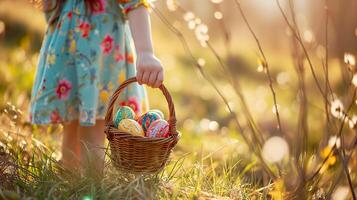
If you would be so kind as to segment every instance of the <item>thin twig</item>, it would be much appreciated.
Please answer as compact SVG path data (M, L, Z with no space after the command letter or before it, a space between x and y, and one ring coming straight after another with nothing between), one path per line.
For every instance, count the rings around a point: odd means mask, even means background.
M160 11L159 9L155 8L153 8L153 10L157 15L162 22L179 38L184 48L185 52L189 54L190 57L194 63L194 66L198 69L200 73L203 77L214 89L221 98L227 107L230 113L234 116L234 120L243 138L243 139L248 146L255 154L259 159L261 162L263 166L263 168L271 178L276 178L276 176L265 162L262 157L260 153L256 151L256 146L253 145L253 144L245 134L245 130L240 124L235 114L232 109L227 100L219 90L218 88L212 79L207 75L203 69L200 64L198 64L197 60L190 49L186 40L182 33L169 22Z
M327 199L330 199L331 197L331 195L335 188L338 184L341 179L342 175L343 172L344 174L343 166L341 170L341 167L338 172L335 177L336 177L330 187L329 190L326 195ZM357 136L355 136L349 147L352 151L347 157L346 155L346 162L348 163L349 161L353 156L355 152L357 145Z
M298 30L298 29L295 31L294 27L291 25L287 17L287 16L281 6L279 0L276 0L276 2L283 17L286 23L299 43L304 53L309 65L311 71L314 79L319 91L322 95L325 99L326 98L317 78L312 62L303 42L301 38L300 33ZM297 27L297 25L295 26Z
M329 57L329 53L328 36L328 18L329 20L328 13L328 0L325 0L325 10L326 8L325 16L326 20L325 25L325 65L323 66L325 73L325 94L327 97L328 93L329 77L329 63L328 61ZM327 98L325 98L325 108L327 123L328 124L330 120L329 118L329 114L328 103Z
M319 166L318 168L315 172L308 180L308 181L312 181L320 172L323 166L332 155L332 153L336 148L336 142L332 147L330 152L329 153L323 161ZM352 101L349 106L346 112L346 114L344 114L344 117L342 121L341 119L341 125L340 125L338 133L337 132L338 137L342 138L341 137L344 125L344 120L347 116L347 114L352 107L354 103L354 101ZM356 89L355 91L352 99L354 99L356 94Z
M243 108L246 115L249 126L253 134L255 140L258 142L259 148L261 148L263 144L262 144L264 140L262 135L260 131L255 123L248 106L246 103L244 95L242 94L240 85L238 81L234 78L233 78L229 69L226 65L222 59L218 54L218 53L213 47L210 42L207 41L207 45L210 50L214 55L223 69L226 75L228 76L231 83L236 94L237 94L239 98L241 103L243 104L242 108Z
M217 60L221 68L223 73L228 77L234 91L237 94L243 109L244 109L244 115L247 119L248 124L250 129L253 134L254 139L258 146L257 148L262 148L262 147L264 140L262 133L259 129L255 122L247 104L244 96L242 92L241 93L241 88L239 83L233 75L229 68L225 63L222 58L214 48L209 41L206 41L206 44L209 49L213 54ZM183 13L187 13L188 11L180 5L176 5L178 6L178 10Z
M342 165L346 176L348 181L349 186L352 194L353 200L356 200L356 194L354 190L353 184L351 178L348 166L348 161L347 163L344 157L345 157L344 149L338 149L338 153L341 160Z
M296 62L297 74L298 74L300 91L299 90L300 101L300 105L298 125L298 133L297 137L299 145L296 145L296 158L300 158L303 150L302 163L298 163L300 159L296 159L298 170L299 168L299 175L301 179L299 189L305 185L306 179L306 162L304 162L306 157L308 145L308 129L307 118L308 112L306 91L305 80L305 71L304 67L303 56L301 56L301 50L297 44L296 40L292 40L294 46L293 46L296 50L297 64ZM294 6L292 2L294 0L289 0L289 5L294 27L294 29L298 30Z
M277 112L275 112L278 124L278 129L280 133L281 137L283 135L279 111L278 110L277 102L276 93L273 86L273 81L270 72L268 64L267 59L261 45L259 40L252 28L246 17L244 12L239 1L237 0L233 1L235 2L245 23L254 39L258 47L260 53L263 59L263 66L266 70L266 73L269 81L269 85L273 98L275 110Z

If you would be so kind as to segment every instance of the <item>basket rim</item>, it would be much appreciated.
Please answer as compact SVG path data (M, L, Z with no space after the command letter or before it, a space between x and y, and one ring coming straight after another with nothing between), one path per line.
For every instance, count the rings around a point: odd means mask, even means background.
M113 126L111 125L107 126L106 125L105 133L107 134L108 138L112 139L116 137L121 137L119 138L129 140L147 143L164 143L176 141L181 137L181 134L177 129L175 134L170 134L170 136L166 138L162 137L149 137L134 135L130 133L125 131L121 131Z
M114 108L115 103L120 94L128 85L137 81L136 77L132 77L123 82L116 90L112 95L110 99L108 107L106 112L105 119L106 129L105 133L108 134L110 133L110 127L114 127L112 122L113 118L113 114ZM178 133L176 129L176 121L177 123L174 104L171 96L169 92L163 84L161 84L158 89L160 89L162 92L167 102L167 103L169 110L169 117L168 119L170 136L169 138L172 136L178 136ZM162 137L158 139L162 140ZM149 140L153 140L152 138Z

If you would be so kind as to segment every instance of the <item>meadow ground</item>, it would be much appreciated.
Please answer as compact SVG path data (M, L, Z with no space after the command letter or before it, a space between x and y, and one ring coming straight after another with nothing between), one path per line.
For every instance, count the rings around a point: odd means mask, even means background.
M256 0L249 2L215 0L197 3L186 1L158 1L152 12L156 53L165 66L165 84L173 97L178 121L177 127L183 135L172 154L167 167L159 174L143 175L130 174L114 169L107 155L104 177L98 180L65 170L60 165L60 144L62 127L58 125L46 126L33 126L27 120L31 89L33 82L41 40L46 26L41 12L22 1L2 0L0 6L0 199L227 199L330 199L341 200L354 198L357 185L356 132L356 89L357 81L355 56L357 51L355 43L357 34L353 9L356 3L351 0L339 4L327 1L319 1L314 4L303 1L281 1L283 10L279 10L279 1L272 0L263 5ZM148 89L151 107L161 109L167 117L167 105L160 91ZM327 23L324 7L329 9Z

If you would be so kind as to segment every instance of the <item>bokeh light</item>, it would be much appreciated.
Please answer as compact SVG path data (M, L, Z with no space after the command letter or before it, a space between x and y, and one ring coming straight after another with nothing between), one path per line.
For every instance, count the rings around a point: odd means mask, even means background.
M340 186L336 188L336 189L333 193L331 197L333 197L330 199L335 200L347 200L350 192L350 190L348 186Z
M341 140L340 137L336 136L331 136L328 142L328 144L331 148L332 147L336 145L336 148L340 148L341 144Z
M280 85L287 85L285 84L289 83L290 79L290 74L287 72L280 72L279 74L278 72L277 79L277 83Z
M223 0L211 0L212 3L219 4L223 2Z
M215 11L217 12L214 12L214 17L219 20L223 18L223 14L219 11Z
M331 114L335 117L340 119L344 117L344 106L340 99L336 99L332 101L331 106Z
M289 153L289 148L288 144L285 139L282 138L278 136L272 136L274 137L270 137L265 143L262 149L262 155L265 161L269 162L270 163L274 163L282 161Z
M4 33L5 31L5 23L4 22L0 20L0 35Z
M356 87L357 87L357 74L356 72L353 76L352 80L352 84Z
M354 66L355 66L356 62L355 56L353 54L349 53L345 53L344 56L344 62L349 65Z

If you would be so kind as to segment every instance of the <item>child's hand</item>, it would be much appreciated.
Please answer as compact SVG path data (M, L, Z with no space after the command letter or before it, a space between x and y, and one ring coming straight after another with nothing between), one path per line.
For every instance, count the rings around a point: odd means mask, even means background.
M136 65L137 73L136 77L139 84L146 84L151 87L155 88L159 87L162 83L164 79L163 74L163 68L161 62L152 54L154 53L138 53L137 58Z

